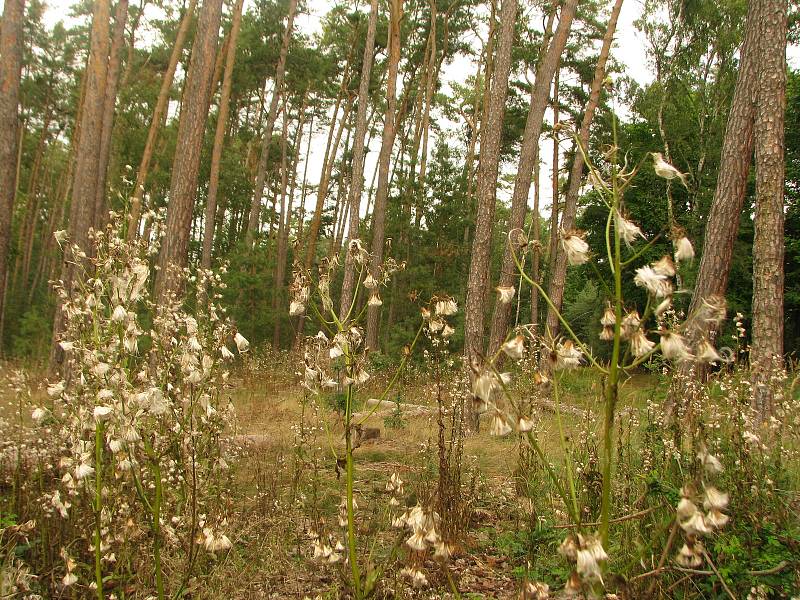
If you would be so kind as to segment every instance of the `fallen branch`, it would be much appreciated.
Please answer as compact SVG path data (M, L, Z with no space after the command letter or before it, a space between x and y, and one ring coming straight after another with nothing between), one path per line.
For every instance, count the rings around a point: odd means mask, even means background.
M694 575L709 576L715 575L722 579L715 567L707 555L706 559L713 568L713 570L708 570L694 569L676 566L660 566L650 571L632 577L628 582L631 582L657 575L663 572L672 571L688 574L690 576ZM761 570L750 570L746 571L747 575L752 577L765 576L775 574L787 568L791 564L787 561L782 561L773 567ZM682 578L681 581L687 578Z

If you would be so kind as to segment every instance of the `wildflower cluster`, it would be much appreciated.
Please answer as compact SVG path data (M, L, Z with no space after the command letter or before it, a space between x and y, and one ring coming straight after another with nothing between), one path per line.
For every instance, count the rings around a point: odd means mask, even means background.
M566 559L571 566L572 570L565 586L565 592L569 595L576 595L591 588L598 583L602 584L602 576L608 557L599 538L593 535L578 534L566 536L559 547L559 554Z
M703 494L699 496L693 483L684 485L681 490L681 498L677 506L676 517L680 526L684 533L685 542L675 558L676 563L685 568L697 568L703 564L706 553L701 538L725 526L730 519L724 512L728 505L729 499L728 494L720 491L707 481L723 471L723 466L718 458L702 447L697 455L704 481L702 482ZM697 506L702 502L703 511Z
M324 564L335 564L342 560L342 553L345 549L341 541L332 534L325 537L321 536L316 530L310 530L308 535L311 540L313 545L312 560Z
M42 596L34 592L37 577L31 571L28 565L19 558L18 548L26 546L30 543L30 538L36 528L36 520L30 520L22 523L6 525L4 521L0 521L0 564L0 597L7 598L21 598L25 600L42 600Z
M216 303L215 289L223 285L216 274L201 271L195 278L183 272L183 281L197 284L206 299L194 316L183 309L185 298L174 295L156 306L149 298L149 258L157 252L160 221L154 218L155 241L126 242L120 230L111 227L93 233L92 259L77 261L82 268L73 289L56 286L66 323L59 344L66 356L62 378L48 386L49 403L33 410L33 418L51 431L61 450L59 486L42 499L49 510L92 533L86 548L74 547L71 552L94 554L94 569L85 573L82 560L65 559L64 586L90 579L92 586L102 586L103 573L120 573L121 565L141 563L151 555L159 598L165 595L160 552L186 554L188 582L200 548L213 554L230 548L223 506L228 484L228 465L220 442L233 422L233 408L224 393L228 378L227 364L234 356L228 344L243 352L249 347L246 339L236 332ZM139 552L132 540L151 546L151 551ZM74 257L86 255L73 248Z
M458 310L456 301L450 296L434 297L431 302L432 308L426 307L421 307L421 314L424 321L426 334L432 341L438 338L445 340L449 339L455 331L453 327L448 323L446 317L452 316L456 314Z
M434 556L442 560L448 560L452 555L454 550L453 545L443 540L439 532L441 519L436 511L417 504L413 508L405 510L401 515L393 519L392 524L396 528L405 530L412 534L405 540L405 544L412 552L412 560L411 565L404 568L400 573L416 588L422 588L428 585L427 577L419 565L422 561L422 554L432 548L434 549ZM402 492L402 482L394 474L387 486L387 490L391 488L393 493L397 493L399 483Z
M370 380L367 364L368 350L362 320L368 307L381 306L380 287L388 285L392 276L406 266L389 257L379 266L370 268L372 258L358 239L348 243L346 263L356 269L356 291L349 306L342 306L340 314L335 311L331 287L340 266L339 258L324 259L318 267L316 279L299 262L294 265L289 312L293 316L307 315L315 319L320 328L317 334L304 338L302 384L316 398L325 389L346 389L343 418L345 444L344 456L339 456L330 440L338 475L340 466L344 466L346 490L339 508L339 524L344 530L344 542L332 535L325 537L314 530L310 536L313 545L312 558L327 565L343 561L350 569L350 584L357 595L369 593L379 578L374 573L362 581L356 545L355 511L359 508L353 492L354 468L353 450L360 445L360 428L366 416L354 423L354 392ZM456 311L455 302L444 300L424 318L428 331L448 336L453 332L443 319ZM380 398L385 399L410 355L411 346L405 356L398 372ZM402 492L402 483L397 476L393 484L398 494ZM362 288L367 295L366 301L359 302ZM330 433L332 427L326 423L325 430ZM373 411L381 404L379 400Z
M720 297L708 298L693 317L680 324L666 318L677 289L678 265L694 259L694 249L683 229L671 222L673 253L656 261L634 268L633 283L647 292L647 303L643 309L629 305L623 296L623 276L657 240L657 236L648 241L648 234L631 219L624 203L624 195L644 163L629 168L626 159L618 165L619 149L612 144L602 154L609 167L609 172L603 175L578 144L589 168L591 183L608 210L604 250L596 254L592 252L585 232L573 229L560 231L561 248L568 264L573 266L590 264L598 273L606 268L611 279L606 307L600 320L600 339L611 344L610 360L603 362L593 356L587 343L580 339L540 285L527 276L515 249L528 246L513 241L524 235L519 231L509 232L509 242L521 278L542 295L565 331L562 338L549 331L545 339L531 333L532 327L519 327L496 352L481 364L473 365L473 395L480 411L491 410L490 435L506 435L515 430L523 434L544 463L571 519L579 529L564 540L560 553L574 566L566 586L569 591L598 596L604 587L603 576L608 558L603 546L608 544L612 491L613 440L621 374L645 362L659 350L665 359L678 363L690 361L713 363L723 360L704 333L718 326L725 316L725 300ZM558 398L560 371L576 368L586 363L603 376L603 401L602 482L599 532L595 535L582 531L579 505L575 481L578 474L562 425ZM501 373L495 365L501 353L516 361L525 355L525 334L541 346L542 368L533 381L548 383L551 376L559 434L565 457L564 473L566 485L549 465L535 438L533 421L519 409L509 392L511 373ZM656 153L651 154L656 175L686 182L685 176ZM514 295L514 288L497 288L500 303L510 302ZM709 514L710 520L723 521L718 511ZM509 413L501 407L506 399L514 410ZM637 249L636 242L646 242Z

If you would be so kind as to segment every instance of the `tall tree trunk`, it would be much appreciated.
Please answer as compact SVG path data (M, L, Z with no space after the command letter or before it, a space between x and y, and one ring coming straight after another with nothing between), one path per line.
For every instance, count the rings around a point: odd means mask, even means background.
M19 96L22 61L24 11L24 0L5 0L3 19L0 25L0 110L0 316L4 313L8 258L15 193L17 185L17 161L18 149L21 145L19 138ZM0 352L3 345L0 337Z
M339 213L335 230L335 234L332 238L328 254L329 260L338 255L341 249L344 236L344 232L347 226L351 206L348 201L348 193L349 187L352 183L343 171L340 174L337 192L337 209Z
M378 159L378 178L372 224L371 257L370 271L375 281L380 281L380 270L383 258L386 218L389 190L389 166L396 133L394 121L397 101L396 96L396 86L400 57L400 24L403 12L403 0L390 0L390 20L387 45L389 49L389 56L386 97L387 101L380 153ZM366 343L367 349L378 350L380 306L368 305Z
M348 241L359 237L359 221L360 203L363 186L363 177L365 150L365 140L367 128L367 112L369 96L369 85L371 77L378 12L378 0L371 0L371 6L364 52L361 77L359 88L358 103L352 164L352 173L348 198L349 216ZM340 300L340 318L345 318L349 312L355 293L356 278L355 267L352 255L348 250L346 255L343 281Z
M512 200L509 231L521 230L524 224L533 170L536 166L540 136L552 81L568 39L578 0L566 0L561 10L559 22L544 59L537 70L535 82L531 94L530 106L523 138ZM494 312L487 354L493 355L505 339L512 307L511 302L496 302ZM518 274L512 251L512 239L504 243L505 249L499 283L500 286L513 286Z
M754 138L753 134L756 115L756 99L761 56L760 42L763 7L761 0L754 0L749 3L743 43L740 52L739 70L724 135L716 187L707 220L700 264L688 313L687 331L692 344L713 333L707 323L693 318L705 300L715 295L724 296L727 288L734 246L739 229L739 222L747 191L747 183L753 156ZM684 377L674 379L664 405L665 416L671 419L675 405L686 393L686 382L694 370L696 375L703 375L703 367L685 363L678 367Z
M485 299L488 287L494 215L496 204L496 191L499 167L501 138L511 61L511 54L514 38L518 6L517 0L503 0L501 7L498 47L491 84L489 106L484 124L477 178L477 210L465 305L465 354L468 365L479 366L482 362ZM469 416L470 426L477 431L478 421L470 403Z
M553 147L551 181L552 196L550 222L549 230L550 234L548 248L548 277L551 277L555 269L555 263L558 251L558 244L559 238L558 234L559 216L560 188L560 147L557 132L553 132ZM553 124L554 130L560 121L559 88L559 73L557 72L554 80L553 103Z
M347 134L344 145L341 160L340 158L336 186L336 193L334 205L334 215L331 234L331 240L328 250L328 258L338 255L347 214L347 190L348 188L345 173L350 167L352 161L347 157L352 155L352 148L350 141L353 132L352 122L347 124Z
M423 194L427 168L428 144L430 125L430 113L435 85L439 71L439 64L437 60L437 16L436 1L432 0L430 4L431 17L429 58L427 64L424 99L424 106L421 123L422 147L421 145L420 168L417 183L417 188L420 199Z
M47 106L41 132L34 155L33 164L27 188L27 195L24 214L18 237L17 248L17 257L13 279L10 289L17 292L17 275L21 268L22 274L23 287L28 286L32 256L33 242L35 238L35 228L38 217L39 193L39 184L44 151L50 136L50 127L52 120L52 107L49 103L49 92L46 101Z
M297 241L295 245L295 249L294 260L299 262L299 250L302 245L306 212L305 205L307 192L308 188L307 183L308 167L312 140L314 136L314 120L315 114L312 110L309 126L308 139L304 160L303 175L300 203L298 208L297 229ZM304 331L305 319L305 315L299 315L293 322L295 334L295 338L293 344L293 349L298 350L302 342Z
M470 127L470 136L466 152L464 169L462 174L465 197L469 211L468 217L472 218L473 207L472 196L473 168L479 134L482 129L482 118L483 112L481 108L486 92L481 96L481 75L484 65L489 60L487 56L489 48L484 48L476 70L473 92L474 103L472 113L469 118L465 117ZM469 218L464 228L463 245L466 253L468 247L470 228ZM491 45L493 38L491 34L486 46ZM488 88L488 78L484 86ZM490 27L493 27L493 15Z
M704 300L714 295L724 295L727 289L734 244L739 230L739 221L747 191L747 182L753 154L753 126L756 112L755 103L760 56L759 45L762 18L761 1L753 0L749 5L744 38L740 53L740 65L723 141L717 184L705 228L705 235L698 274L688 314L695 314Z
M89 247L89 231L94 221L94 213L98 171L98 155L102 130L102 119L108 68L110 4L108 0L97 0L94 4L91 35L91 46L87 65L86 88L80 120L80 133L75 162L75 172L72 188L69 223L70 241L88 254L92 251ZM63 352L58 344L65 323L60 304L56 309L54 321L51 360L51 368L58 369L63 361ZM62 266L62 281L65 289L70 293L77 268L73 260L65 260Z
M280 192L280 212L278 216L278 228L276 238L276 260L273 281L272 307L275 319L274 323L272 343L274 349L278 349L280 344L281 320L282 320L281 301L284 296L288 231L290 223L291 203L290 197L288 209L287 207L288 164L287 155L287 146L289 113L288 106L285 106L281 139L281 169ZM293 167L297 167L292 160ZM293 148L297 147L295 142Z
M209 186L206 204L201 264L202 268L207 269L211 268L211 263L214 235L221 160L229 111L232 85L232 75L235 61L237 42L241 21L243 0L237 0L234 10L225 62L224 79L220 96L218 114L211 160Z
M52 233L64 227L67 201L71 188L75 163L74 158L75 150L80 132L79 122L74 129L68 153L65 172L63 173L55 192L55 206L48 230L49 234L44 241L45 252L40 257L40 262L37 273L34 277L33 290L37 287L38 281L44 277L46 282L56 278L55 270L57 259L55 250L55 242ZM79 99L79 108L77 115L81 113L82 100ZM83 99L83 93L79 98Z
M297 247L299 248L303 239L303 232L306 213L305 205L308 187L307 182L309 159L311 152L311 146L314 135L314 124L315 114L313 111L309 123L309 127L307 144L303 164L303 175L300 194L301 197L298 209L297 228ZM294 260L300 260L296 256Z
M128 16L128 0L118 0L115 10L113 34L109 58L104 101L98 165L98 178L96 190L94 214L94 226L98 229L106 220L106 202L107 174L111 151L111 143L120 70L121 53L124 42L125 27Z
M541 183L540 162L538 155L535 163L533 176L534 194L534 201L530 227L531 227L532 235L531 279L539 284L540 280L541 247L540 198ZM530 319L535 331L538 331L539 317L539 292L535 287L531 286L530 315Z
M131 73L133 68L136 33L141 22L147 2L146 0L141 0L137 8L134 13L134 18L131 24L130 31L128 38L125 68L120 79L119 88L125 90L127 87Z
M605 75L607 62L623 0L615 0L602 44L591 87L590 95L584 113L578 138L580 143L585 149L588 145L590 126L599 101ZM584 164L582 153L576 149L569 180L561 221L561 228L568 230L573 227L577 211L577 202L583 178ZM562 304L567 265L566 256L557 245L556 258L553 271L551 273L548 289L548 295L559 312ZM551 307L548 311L547 327L554 336L558 330L558 317ZM558 231L553 231L550 235L558 235Z
M219 33L222 0L204 0L199 16L197 30L184 90L185 100L178 127L176 146L179 150L175 155L172 172L165 234L159 256L159 270L156 277L156 293L159 300L165 299L173 292L177 291L178 279L174 270L186 266L188 259L188 250L204 134L209 109L214 63Z
M783 366L784 310L784 152L785 148L784 133L787 75L786 53L788 0L754 0L762 2L760 50L755 121L754 125L756 180L753 258L753 300L752 339L750 357L754 387L754 406L761 421L773 414L773 395L769 380L772 373Z
M315 206L306 240L304 265L308 270L312 267L316 254L316 250L324 205L328 192L332 171L342 134L347 124L354 101L354 97L348 96L338 129L336 125L336 118L340 104L349 81L350 63L348 57L339 92L332 117L316 196L317 196ZM297 332L295 340L295 347L299 348L303 338L305 323L305 315L299 315L297 325ZM344 152L346 154L349 142L350 129L345 143ZM334 218L334 231L336 226L336 218ZM335 141L333 139L335 130Z
M292 36L293 24L297 7L297 0L290 0L288 10L287 24L283 35L278 64L276 71L275 84L262 140L261 155L257 171L246 236L247 245L252 245L254 237L258 230L262 197L264 192L270 145L272 140L273 129L276 121L279 101L282 91L285 73L286 60Z
M309 229L306 246L305 263L305 268L311 268L315 257L316 249L324 204L329 188L331 175L341 137L351 112L354 99L350 96L347 100L333 144L331 146L331 137L336 127L336 108L334 111L329 132L326 150L316 196L316 202Z
M127 236L130 241L137 236L141 214L143 195L159 129L166 112L173 80L189 28L192 21L197 0L189 0L189 4L179 26L174 45L169 60L167 69L163 76L144 149L138 170L130 205L130 211Z

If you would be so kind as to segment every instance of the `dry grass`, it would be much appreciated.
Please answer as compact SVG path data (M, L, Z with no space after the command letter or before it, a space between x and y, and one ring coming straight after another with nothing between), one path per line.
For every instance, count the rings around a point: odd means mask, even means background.
M231 528L233 549L215 562L211 560L190 586L190 593L197 598L271 598L340 598L344 588L337 566L323 567L309 561L311 545L306 532L324 520L334 532L337 510L343 491L330 446L340 455L344 445L342 420L326 398L309 398L287 369L258 370L244 371L232 378L231 396L236 408L238 421L233 452L237 454ZM532 517L532 501L518 494L519 484L515 477L520 451L517 437L495 438L483 432L466 437L464 450L467 482L476 473L473 514L466 536L460 542L460 553L450 566L464 598L512 598L518 595L519 582L511 571L515 565L494 546L494 538L502 532L526 527ZM398 534L385 526L387 514L385 484L391 473L397 471L408 483L408 505L430 497L435 486L436 456L435 392L428 386L404 385L400 393L405 401L432 408L430 414L404 417L403 427L390 427L383 416L372 415L363 425L380 429L380 439L364 443L355 453L356 465L355 488L364 522L359 523L362 548L375 542L376 556L384 555ZM567 436L599 435L594 419L582 416L581 411L593 410L598 398L597 382L586 375L576 374L565 388L563 425ZM447 585L440 567L430 561L425 567L434 586L423 594L411 591L398 577L399 567L389 570L382 591L385 597L408 598L447 598ZM555 461L560 460L556 416L550 407L535 410L541 444ZM623 407L640 405L648 380L637 377L623 391ZM307 427L317 427L304 444L298 446L297 428L303 417ZM7 416L17 413L16 402L6 391L0 405ZM379 381L358 395L362 399L378 394ZM555 498L535 499L540 512L547 502L557 508Z
M309 561L310 543L304 534L317 518L334 521L342 490L329 445L340 453L343 446L342 421L323 398L308 398L293 378L273 375L268 379L245 378L233 381L233 400L237 410L239 429L236 438L244 444L237 474L244 507L234 552L220 565L205 591L214 588L214 597L245 598L260 594L267 598L339 597L341 586L336 568L322 567ZM516 437L497 438L481 433L468 436L465 443L465 463L480 475L477 502L468 534L461 544L461 555L451 564L462 594L474 598L511 598L517 596L519 583L512 574L513 565L491 546L497 532L523 526L531 517L531 501L518 495L515 474L520 449ZM434 411L427 415L406 417L403 427L388 427L384 416L370 416L364 426L380 428L380 439L364 443L355 453L356 466L355 492L366 521L360 525L367 545L377 535L378 547L392 545L394 532L376 533L368 522L386 508L383 489L390 474L396 470L410 485L409 503L416 502L418 494L428 494L436 471L433 456L437 431ZM580 411L592 410L598 399L597 383L587 375L577 375L568 387L563 403L566 412L563 419L566 436L599 435L594 419L579 417ZM432 564L427 569L438 586L423 595L409 591L393 574L386 579L386 591L392 597L448 597L447 587L439 568ZM536 410L542 446L557 460L560 453L555 414L549 409ZM296 428L304 413L308 425L322 426L320 419L327 419L329 433L312 436L305 461L298 460ZM645 390L652 385L647 377L636 377L623 389L623 409L641 406ZM401 396L409 402L435 408L435 397L429 387L404 386ZM313 502L298 497L311 486L315 489ZM371 390L364 390L359 396L371 397Z

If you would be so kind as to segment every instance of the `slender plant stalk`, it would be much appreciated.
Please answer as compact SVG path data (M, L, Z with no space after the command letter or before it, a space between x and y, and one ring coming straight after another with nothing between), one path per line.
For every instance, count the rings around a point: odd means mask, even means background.
M163 491L160 465L156 459L153 466L153 474L155 481L155 496L152 505L152 522L154 565L156 580L157 596L159 600L164 600L165 596L161 559L161 543L160 516Z
M561 378L555 378L553 384L553 388L557 422L562 449L564 453L565 471L569 487L570 497L573 504L573 512L579 519L576 525L580 525L580 512L578 506L576 488L573 474L574 468L571 451L567 446L566 438L564 432L562 421L560 406L559 383Z
M102 559L101 546L102 508L102 476L104 443L103 428L102 422L97 421L95 431L95 500L94 504L95 514L94 547L95 571L95 582L97 589L97 596L98 600L103 600L104 596L101 557Z
M357 559L355 525L353 503L353 490L354 470L351 425L353 393L353 386L351 382L348 387L345 409L346 470L346 503L348 538L348 550L353 582L353 594L357 600L362 597L360 572ZM349 347L346 351L347 370L351 371L353 367Z
M600 525L600 535L603 546L608 547L610 514L611 510L611 494L614 426L616 405L618 398L618 392L622 313L623 312L621 242L619 229L614 222L613 249L614 305L615 314L614 335L611 362L608 369L608 378L605 385L605 399L603 433L603 462ZM615 169L612 173L612 204L610 215L616 215L619 208L620 193L617 187L617 173ZM616 139L616 122L614 122L614 131ZM612 249L609 244L608 250L610 255Z

